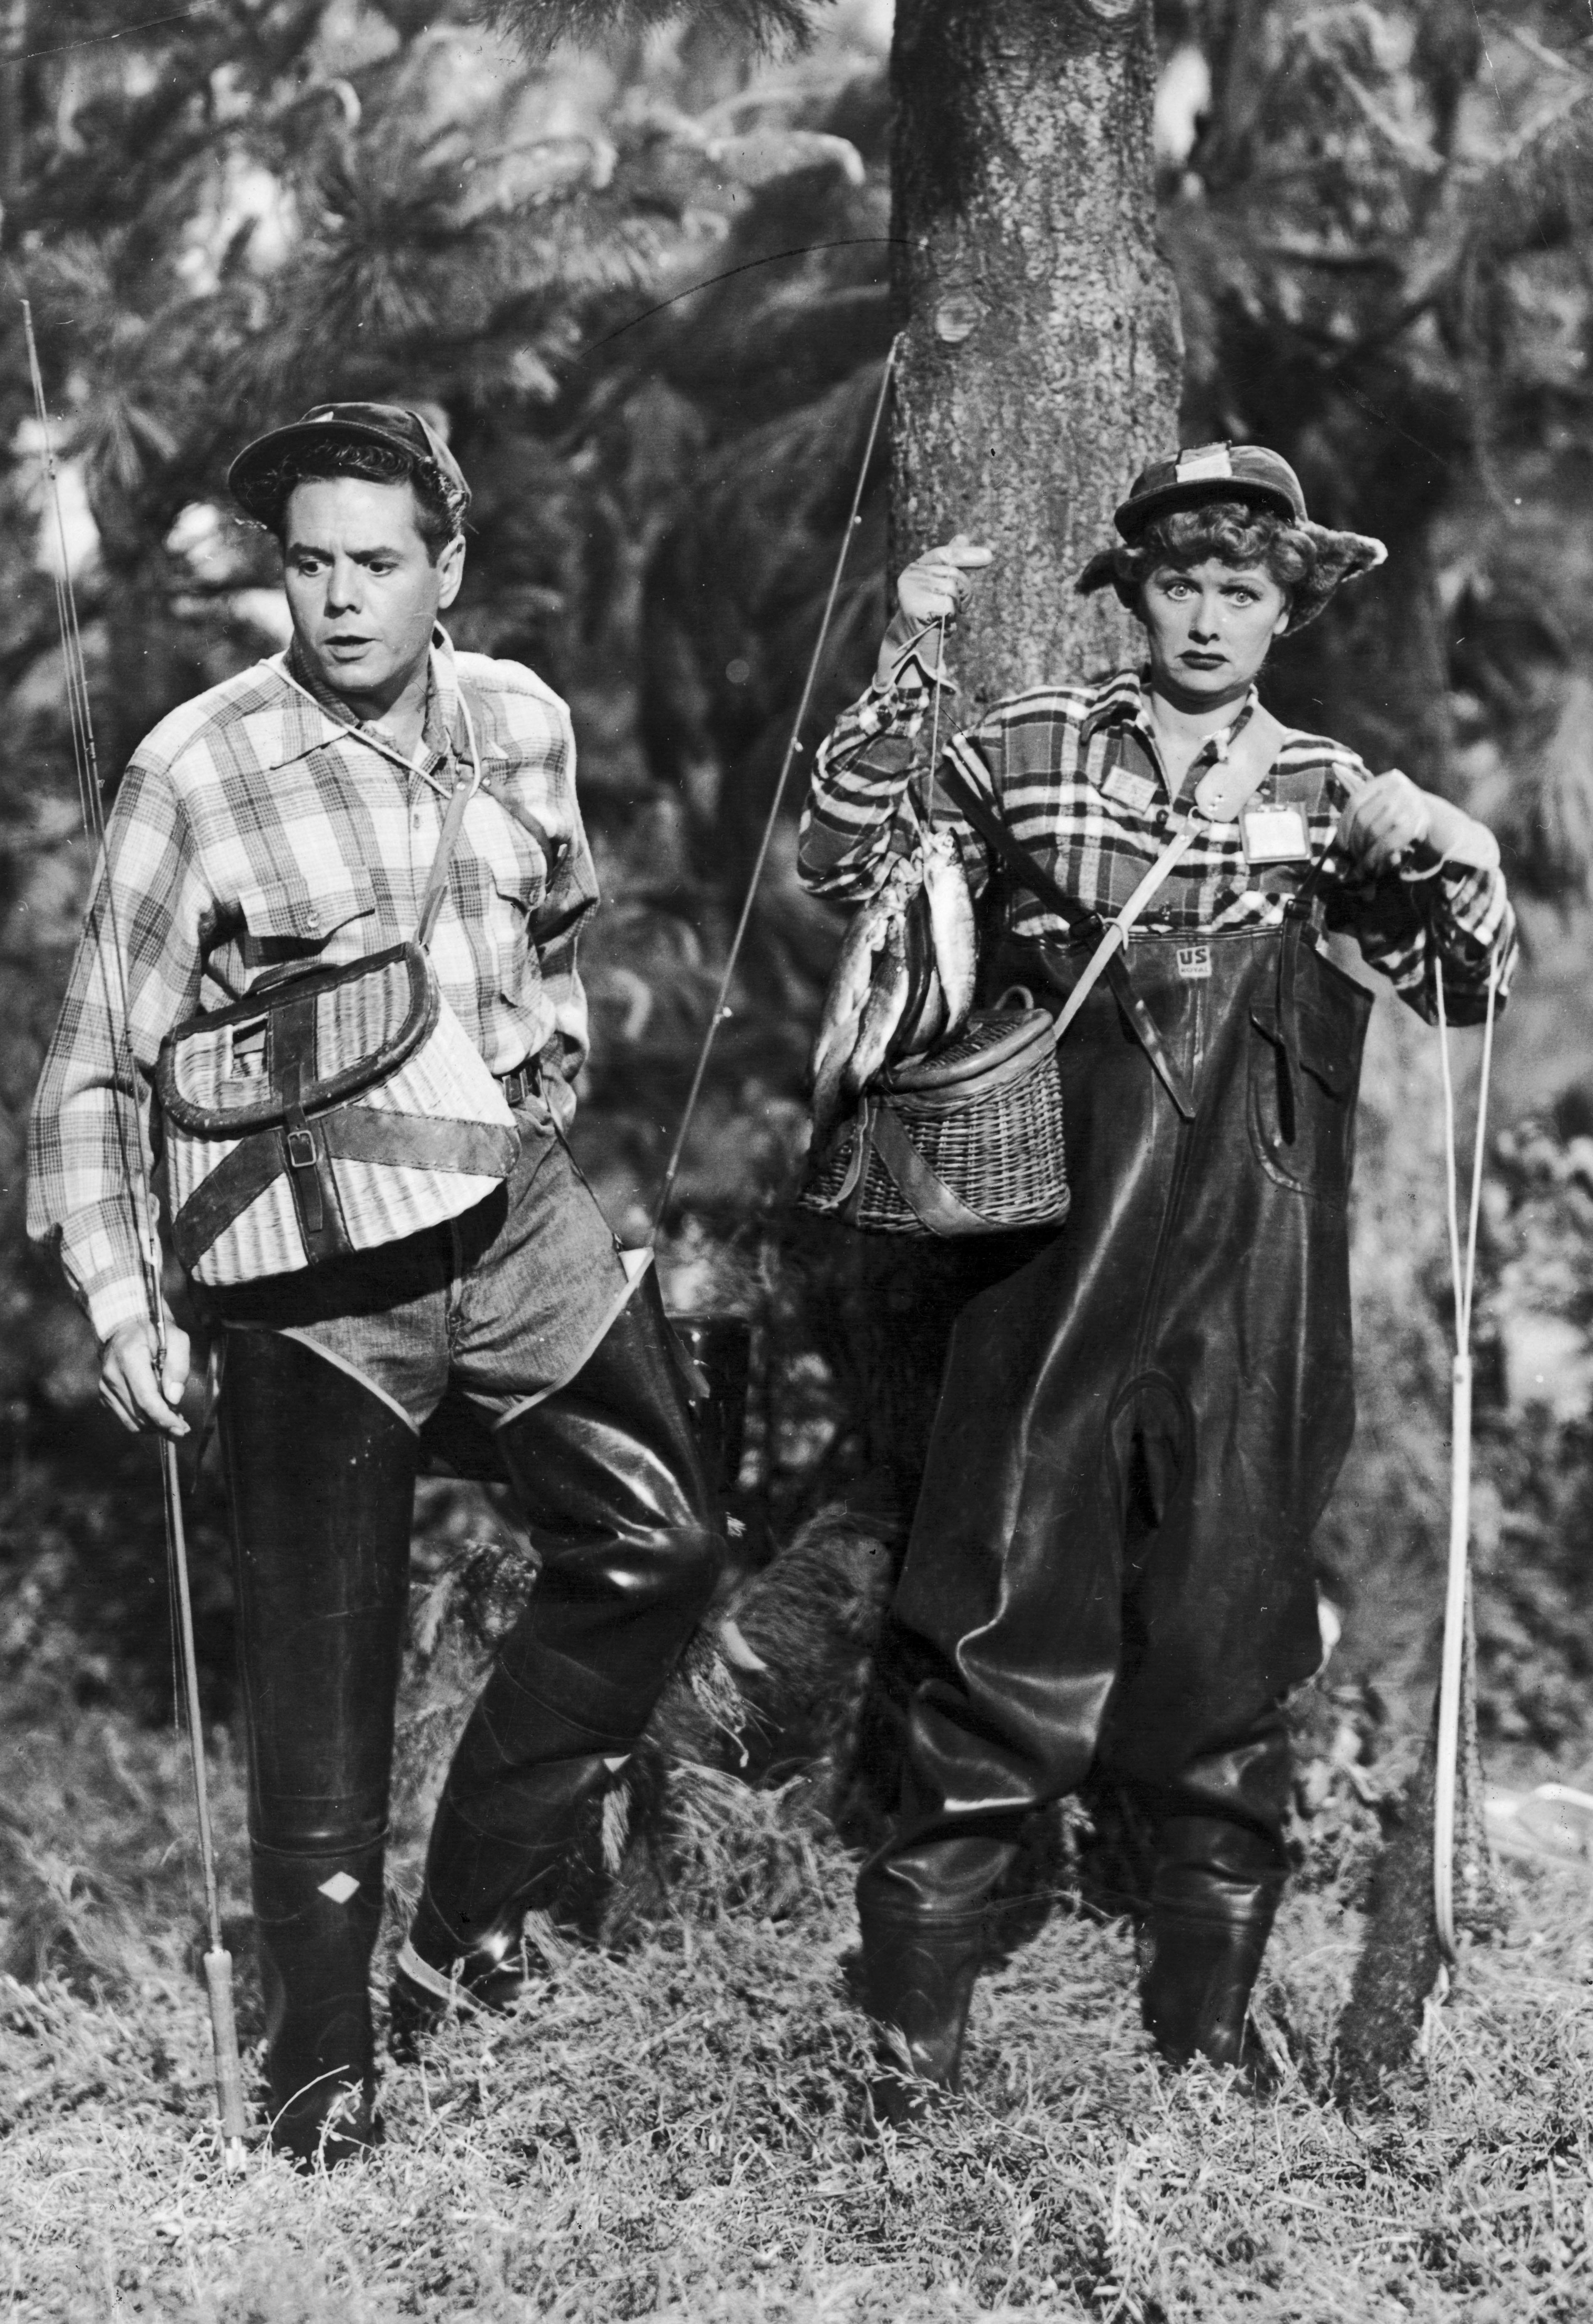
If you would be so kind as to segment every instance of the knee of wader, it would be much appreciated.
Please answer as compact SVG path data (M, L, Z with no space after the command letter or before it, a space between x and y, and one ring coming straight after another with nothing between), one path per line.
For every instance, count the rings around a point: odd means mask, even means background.
M545 1564L539 1591L547 1604L560 1599L602 1609L608 1618L622 1623L673 1615L694 1622L709 1606L723 1569L728 1546L722 1534L704 1526L689 1524L585 1545L565 1555L552 1554Z
M1287 1879L1287 1855L1279 1840L1260 1828L1221 1816L1179 1815L1165 1818L1157 1829L1154 1892L1158 1898L1180 1895L1217 1897L1227 1892L1276 1899Z
M497 1432L502 1455L539 1545L556 1552L562 1540L576 1541L595 1532L634 1537L714 1524L713 1499L694 1453L623 1422L567 1390L506 1421Z

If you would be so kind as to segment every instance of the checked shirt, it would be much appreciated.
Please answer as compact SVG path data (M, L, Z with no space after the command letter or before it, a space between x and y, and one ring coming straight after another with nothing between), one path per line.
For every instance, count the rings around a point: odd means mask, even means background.
M1193 822L1198 835L1139 923L1146 933L1198 938L1280 925L1297 879L1275 869L1249 871L1239 823L1207 825L1190 806L1198 780L1243 731L1257 701L1253 690L1230 726L1202 747L1174 799L1164 776L1141 676L1124 670L1100 684L1037 687L995 706L972 733L993 773L999 809L1013 834L1087 913L1115 914L1168 843ZM1504 999L1514 955L1514 919L1500 873L1428 862L1372 879L1348 869L1336 849L1339 814L1372 777L1357 754L1325 737L1292 733L1254 804L1299 805L1307 816L1313 863L1322 863L1316 910L1329 929L1353 933L1366 959L1430 1022L1435 1015L1434 957L1442 958L1446 1012L1454 1022L1474 1021L1482 1014L1490 958L1500 959L1499 999ZM890 685L874 685L843 715L819 753L802 823L800 860L805 883L820 896L852 902L873 895L893 857L913 849L916 827L908 791L924 804L932 730L931 678L916 653L908 655ZM1026 890L1002 883L996 908L1001 930L1054 944L1068 941L1063 923ZM976 892L990 872L984 844L936 786L935 824L953 832ZM944 700L938 714L943 741L950 723Z
M430 952L442 991L494 1074L534 1059L572 1078L587 1050L587 1008L576 964L576 929L596 900L596 881L575 795L575 745L566 706L526 667L455 650L440 628L434 636L425 732L412 762L377 728L355 725L316 696L291 650L253 666L175 710L137 748L116 795L60 1023L35 1097L29 1139L28 1232L58 1242L67 1276L100 1338L146 1311L134 1213L118 1135L129 1119L108 927L106 877L126 965L128 1010L142 1108L162 1038L186 1017L238 1001L262 969L353 962L412 936L453 782L471 770L459 691L473 716L483 779L465 816Z

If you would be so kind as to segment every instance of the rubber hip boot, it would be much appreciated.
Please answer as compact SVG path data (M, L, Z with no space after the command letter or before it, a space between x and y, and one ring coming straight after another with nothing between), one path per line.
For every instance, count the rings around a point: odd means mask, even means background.
M865 1908L861 1914L865 2006L876 2029L876 2058L880 2070L869 2085L868 2102L871 2124L906 2129L919 2124L938 2098L960 2089L962 2052L974 1982L983 1956L984 1916L894 1915Z
M368 1975L382 1908L382 1847L379 1842L364 1849L305 1857L254 1846L252 1855L258 1950L264 1989L272 2144L304 2167L330 2166L380 2141L374 2116L374 2058Z
M405 1626L416 1438L401 1416L357 1380L299 1342L267 1331L229 1333L219 1414L235 1535L240 1668L247 1737L254 1906L267 2010L267 2070L274 2144L305 2165L341 2161L374 2143L373 2068L368 1974L380 1923L395 1700Z
M634 1748L663 1685L710 1601L725 1554L722 1524L702 1468L681 1366L650 1271L582 1370L562 1388L508 1416L498 1430L503 1461L544 1563L528 1610L502 1646L455 1753L429 1843L424 1890L392 1989L394 2024L401 2051L451 2007L510 2007L524 1990L532 1969L521 1937L527 1912L554 1908L586 1812Z
M1247 2065L1246 2034L1248 2006L1287 1873L1276 1843L1253 1829L1215 1817L1170 1818L1162 1829L1146 1928L1141 1993L1145 2023L1165 2059L1180 2067L1200 2055L1220 2068Z

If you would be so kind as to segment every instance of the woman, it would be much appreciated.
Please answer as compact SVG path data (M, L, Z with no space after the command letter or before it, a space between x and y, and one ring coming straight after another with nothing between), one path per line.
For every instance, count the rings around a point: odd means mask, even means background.
M1262 447L1211 446L1146 468L1115 516L1120 542L1091 561L1080 587L1111 586L1145 626L1147 666L1097 683L1040 687L996 706L974 732L1001 823L1085 913L1110 918L1172 839L1196 825L1191 847L1146 907L1128 945L1135 1009L1097 982L1059 1047L1073 1208L1064 1230L959 1317L893 1619L909 1681L897 1827L859 1882L867 1990L887 2065L873 2103L889 2119L908 2119L934 2085L954 2088L990 1899L1031 1810L1075 1788L1094 1762L1125 1789L1155 1840L1141 1985L1146 2025L1168 2059L1240 2062L1248 2000L1283 1886L1290 1761L1284 1703L1321 1657L1310 1543L1354 1427L1346 1214L1360 1054L1371 994L1327 955L1326 935L1347 932L1413 1008L1468 1023L1483 1014L1491 973L1501 1000L1515 936L1492 835L1456 807L1324 738L1285 732L1254 691L1272 640L1315 617L1340 585L1383 558L1380 543L1311 524L1294 470ZM928 640L954 613L990 553L959 538L907 567L875 679L821 752L803 829L805 878L822 896L864 899L913 835L906 792L925 764L937 668ZM942 793L935 802L985 899L984 997L1018 982L1059 1008L1093 948L1015 878Z

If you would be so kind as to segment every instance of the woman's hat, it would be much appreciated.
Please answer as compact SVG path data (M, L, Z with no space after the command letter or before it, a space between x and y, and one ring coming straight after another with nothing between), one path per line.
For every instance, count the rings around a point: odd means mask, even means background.
M353 443L378 445L403 456L410 467L427 464L436 468L462 512L472 496L463 473L441 436L419 413L409 408L370 402L343 402L312 407L299 420L269 432L251 443L232 461L227 478L229 489L249 517L268 524L276 517L281 464L289 455L311 453L335 444Z
M1387 555L1384 543L1373 538L1315 524L1308 517L1303 488L1292 465L1266 447L1221 442L1183 449L1143 469L1113 514L1116 530L1131 549L1153 519L1175 509L1233 501L1269 512L1308 538L1315 551L1314 569L1292 593L1288 629L1292 633L1318 617L1341 583L1382 564ZM1122 551L1107 548L1090 560L1075 586L1084 594L1112 585L1125 605L1134 606L1138 583L1125 579L1118 568Z

